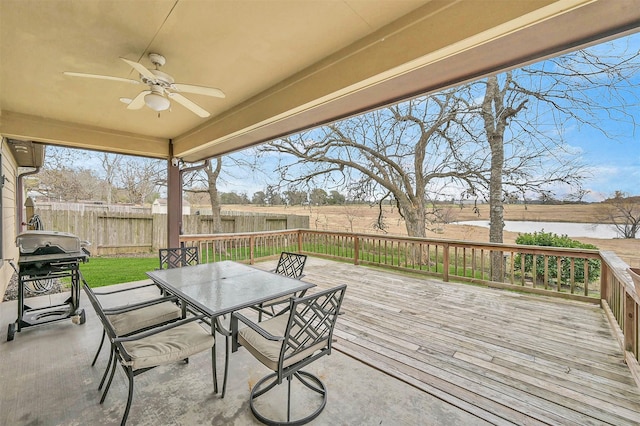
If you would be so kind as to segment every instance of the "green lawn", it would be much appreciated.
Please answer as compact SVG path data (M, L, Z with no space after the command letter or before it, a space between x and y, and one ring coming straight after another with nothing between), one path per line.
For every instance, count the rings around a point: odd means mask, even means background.
M157 269L159 265L157 257L141 258L142 257L128 258L121 257L113 258L93 257L86 263L80 265L81 272L90 287L97 287L120 283L148 279L146 272Z

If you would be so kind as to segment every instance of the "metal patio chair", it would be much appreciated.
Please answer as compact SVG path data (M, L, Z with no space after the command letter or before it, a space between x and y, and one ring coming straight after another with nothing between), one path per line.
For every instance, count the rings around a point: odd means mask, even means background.
M181 314L180 308L170 302L177 300L165 297L161 293L158 298L154 298L137 303L105 308L105 312L109 317L115 328L118 335L126 335L145 328L163 324L180 318ZM199 263L199 256L198 247L189 247L185 248L171 248L159 250L160 269L167 268L173 268L192 265ZM118 290L94 292L96 296L105 296L138 290L142 288L154 286L156 284L150 283ZM106 335L104 329L101 342L91 364L94 366L102 349ZM99 386L100 390L104 381L104 376ZM108 365L112 362L112 353Z
M303 274L304 267L307 259L307 255L297 253L287 252L282 252L279 259L277 266L273 272L292 278L298 279L302 278Z
M198 322L206 322L208 318L203 315L195 315L184 318L159 326L148 328L144 331L124 336L118 335L113 324L101 305L97 297L83 279L84 289L104 328L112 346L113 361L110 369L111 373L101 398L100 403L104 402L113 379L117 365L119 363L127 375L129 386L126 407L120 424L125 426L133 399L133 393L134 377L158 366L174 363L183 360L187 362L189 357L206 350L211 349L214 390L217 394L217 382L215 348L215 338L210 331L205 330Z
M182 313L180 308L176 304L176 298L163 295L159 292L158 296L150 298L146 297L143 300L116 306L110 306L103 309L106 314L114 326L118 335L125 335L150 327L163 324L180 318ZM135 294L139 291L146 288L157 286L152 283L148 283L130 287L114 290L93 291L94 295L101 299L120 294L126 294L128 298L134 300L140 297ZM94 366L103 347L106 336L106 330L103 329L101 341L90 366ZM111 361L113 354L111 354L109 365Z
M280 258L276 267L272 272L295 279L301 279L304 275L303 273L307 258L307 255L289 252L281 252ZM263 313L270 316L276 316L275 306L286 304L288 303L291 296L285 296L265 302L255 307L259 314L258 320L261 321ZM300 294L297 296L301 296L304 294Z
M160 249L159 252L160 269L168 269L195 265L199 263L199 251L197 246L193 246L191 247L186 247L168 248Z
M307 423L316 418L326 406L327 390L323 382L316 376L302 369L323 356L331 353L333 331L346 289L346 284L300 298L292 298L288 309L282 313L262 322L255 323L239 313L233 313L231 318L232 350L236 352L239 346L243 346L266 367L274 371L256 383L250 393L250 407L255 417L260 421L268 425L279 425L283 424L300 425ZM269 419L258 411L254 403L260 397L287 379L288 391L286 421ZM291 420L291 386L294 377L307 388L321 396L318 408L302 418ZM248 326L239 330L239 321ZM300 395L300 389L295 394Z
M177 297L162 296L154 299L115 308L106 308L102 310L112 325L116 334L120 336L125 336L151 328L167 324L179 320L182 315L181 309L176 303ZM113 346L111 346L110 355L98 388L101 390L115 355ZM101 342L92 361L91 366L95 365L103 346L107 336L106 328L103 327ZM106 294L111 294L132 289L130 289L106 293L94 293L95 297Z

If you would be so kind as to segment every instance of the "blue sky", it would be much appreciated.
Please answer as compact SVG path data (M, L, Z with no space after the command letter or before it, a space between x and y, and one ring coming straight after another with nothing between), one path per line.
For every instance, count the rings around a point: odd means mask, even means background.
M605 137L591 129L583 129L567 135L567 140L570 145L581 150L583 162L588 165L592 172L590 177L586 179L584 185L591 193L586 197L590 201L599 201L608 196L617 189L632 195L640 195L640 134L617 138L617 140L612 140Z
M581 152L582 161L590 168L592 173L589 178L585 180L584 185L590 192L587 198L590 201L599 201L618 190L634 195L640 195L640 108L638 104L640 97L640 89L636 89L634 93L630 93L625 97L633 106L624 110L630 116L623 122L607 119L607 101L605 97L601 98L604 108L600 114L604 126L611 136L610 138L587 126L569 128L564 135L567 143ZM604 44L593 47L605 55L615 56L617 48L631 52L640 52L640 32L636 34L618 39L610 44ZM635 75L634 80L636 84L640 84L640 75ZM635 125L631 124L632 120L636 121Z

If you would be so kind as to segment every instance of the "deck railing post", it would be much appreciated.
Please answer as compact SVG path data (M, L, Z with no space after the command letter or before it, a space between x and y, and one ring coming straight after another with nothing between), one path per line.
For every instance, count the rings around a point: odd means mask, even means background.
M358 265L359 263L359 239L358 235L355 235L353 236L354 240L354 265Z
M444 243L443 248L443 281L448 282L449 280L449 244Z
M600 282L600 299L608 300L609 294L610 283L609 282L610 278L610 274L608 265L601 257L600 260L601 267Z
M302 253L303 246L302 242L303 242L302 234L302 230L298 230L297 232L298 248L298 252L301 253Z
M629 293L625 291L624 322L624 326L623 330L624 336L624 342L625 350L633 353L637 359L636 340L637 336L636 331L636 304L634 299Z
M250 264L254 264L255 262L254 256L255 256L254 250L255 242L255 236L251 235L249 238L250 252Z

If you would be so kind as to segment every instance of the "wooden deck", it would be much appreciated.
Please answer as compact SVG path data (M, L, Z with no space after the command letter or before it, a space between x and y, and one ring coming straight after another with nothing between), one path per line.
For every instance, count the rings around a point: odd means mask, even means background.
M494 424L621 425L640 424L640 392L623 360L623 355L602 309L596 305L441 281L319 259L310 258L306 266L304 279L325 288L342 283L349 284L336 331L336 349L375 367L478 417Z

